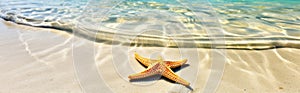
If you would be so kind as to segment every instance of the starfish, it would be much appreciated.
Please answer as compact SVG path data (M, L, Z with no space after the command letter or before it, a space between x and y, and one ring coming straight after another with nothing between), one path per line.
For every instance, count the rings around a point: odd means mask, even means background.
M171 80L181 84L185 86L189 86L191 84L174 73L171 69L172 68L176 68L186 63L187 61L187 59L185 59L177 61L163 61L162 57L160 56L159 55L159 59L151 59L145 58L141 56L136 53L135 52L135 57L138 62L139 60L139 62L147 67L147 69L139 73L133 74L128 76L128 77L130 80L135 79L139 79L155 75L161 75Z

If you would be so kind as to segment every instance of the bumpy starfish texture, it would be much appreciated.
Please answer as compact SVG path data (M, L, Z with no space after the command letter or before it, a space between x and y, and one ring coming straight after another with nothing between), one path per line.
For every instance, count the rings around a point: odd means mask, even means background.
M128 76L129 79L139 79L155 75L159 74L169 79L181 84L185 86L189 86L191 84L174 73L171 69L171 68L175 68L180 66L186 63L187 61L187 59L185 59L177 61L163 61L161 56L158 60L157 58L157 60L145 58L141 56L136 53L135 52L135 56L136 60L137 60L144 65L147 66L147 69L139 73L133 74Z

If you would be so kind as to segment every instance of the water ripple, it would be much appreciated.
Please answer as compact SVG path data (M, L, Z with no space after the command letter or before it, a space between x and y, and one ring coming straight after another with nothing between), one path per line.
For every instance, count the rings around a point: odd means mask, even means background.
M134 46L143 46L178 47L175 43L182 42L187 45L193 43L202 48L220 48L243 49L266 49L283 47L298 48L300 32L300 7L297 2L289 1L275 1L269 2L259 1L251 2L231 1L233 2L219 0L215 1L211 0L209 4L200 4L196 3L189 6L198 8L195 11L176 1L167 2L163 0L147 1L132 0L120 2L115 1L105 2L101 2L97 0L88 1L82 0L55 0L52 2L28 0L19 1L13 0L5 0L0 2L0 17L6 20L21 24L39 27L52 28L58 29L72 33L76 32L76 35L87 39L94 40L97 42L109 44L118 44ZM224 30L225 35L214 34L208 27L218 27L220 23L222 28L217 28ZM213 40L221 39L223 36L227 43L223 44L212 43ZM176 42L169 42L170 38L176 40ZM214 10L218 14L213 14ZM220 19L217 22L215 18ZM117 37L122 39L117 39Z

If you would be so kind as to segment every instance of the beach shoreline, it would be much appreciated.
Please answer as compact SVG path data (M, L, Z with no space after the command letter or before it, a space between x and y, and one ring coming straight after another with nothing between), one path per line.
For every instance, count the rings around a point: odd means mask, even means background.
M213 72L212 65L213 56L211 55L212 51L218 49L190 48L175 48L153 47L134 47L115 45L108 45L100 43L96 43L79 37L74 36L69 33L53 29L39 28L21 25L1 20L0 25L1 30L0 35L0 40L1 44L0 51L0 73L0 92L9 93L41 93L45 92L58 93L72 93L91 92L95 93L104 90L117 93L128 92L142 93L151 92L171 92L178 93L191 91L181 85L170 82L164 79L149 81L129 82L127 75L146 69L134 60L133 53L137 52L141 55L149 57L160 54L167 60L178 60L182 58L188 58L188 62L189 66L183 68L175 72L189 81L193 89L192 93L198 93L204 91L211 72ZM257 50L243 50L225 49L225 68L220 79L221 81L216 88L217 93L273 93L296 93L300 92L299 86L300 82L300 68L299 55L300 49L286 48L277 48L279 49ZM110 88L108 89L100 89L102 88Z

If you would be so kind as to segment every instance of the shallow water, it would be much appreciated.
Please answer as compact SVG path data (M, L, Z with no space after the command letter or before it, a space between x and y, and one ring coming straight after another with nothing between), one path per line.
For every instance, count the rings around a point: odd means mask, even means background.
M265 49L286 47L293 48L300 48L299 44L300 34L300 2L293 0L278 0L274 1L266 0L247 1L243 0L228 0L192 1L186 0L180 1L154 0L150 1L144 0L127 0L123 1L119 0L55 0L50 2L47 0L42 0L38 1L34 0L0 0L0 17L6 20L12 21L16 23L39 27L59 29L96 42L115 45L119 44L131 46L148 46L171 47L225 48L236 49Z
M225 65L218 87L215 93L227 93L231 92L236 93L242 92L257 93L263 92L266 93L297 93L300 91L298 87L300 83L300 70L299 55L300 49L286 48L254 51L250 50L218 49L190 48L176 48L154 47L132 47L117 45L107 45L99 43L96 44L85 39L74 37L66 33L59 30L48 29L24 26L1 20L0 25L0 45L0 73L1 88L0 92L7 93L33 93L37 92L42 93L48 92L59 93L65 92L78 93L86 92L87 93L94 93L100 91L117 92L121 92L127 91L140 93L155 92L163 93L170 92L175 92L186 93L187 88L175 83L170 82L164 79L136 82L129 82L127 76L133 73L145 70L143 66L134 59L134 51L146 57L156 57L155 54L161 54L165 60L178 60L184 57L188 59L188 66L176 71L176 73L191 83L195 93L197 93L205 91L207 84L214 84L207 79L219 80L215 77L209 77L211 73L220 71L223 68L213 68L217 65ZM217 62L217 58L213 51L225 50L226 54L220 54L225 57Z
M37 1L33 0L0 0L0 17L6 20L25 25L36 26L30 27L17 25L4 22L7 25L0 24L4 30L1 30L0 39L2 43L0 60L1 72L3 73L0 79L3 88L2 92L50 92L79 92L83 90L95 92L96 91L105 91L110 89L115 92L121 92L133 90L140 92L150 91L165 92L176 92L187 89L163 79L148 82L158 82L155 86L145 87L132 85L138 83L148 83L147 81L139 82L130 82L126 79L128 75L145 69L133 57L133 52L138 52L144 56L148 56L152 53L160 53L168 60L176 60L182 57L189 59L189 66L176 72L192 83L196 93L205 91L207 84L213 85L216 83L209 82L210 74L219 70L222 72L222 77L218 88L217 93L232 92L268 92L272 93L277 92L296 93L300 91L298 88L300 72L298 58L300 50L295 48L299 48L299 37L300 33L299 20L300 18L299 1L292 0L288 1L284 0L269 1L265 0L254 1L236 0L224 1L220 0L214 1L201 1L197 2L185 1L139 1L133 0L129 1L69 0L54 0L51 2L44 0ZM34 27L59 29L59 31L67 32L86 39L77 38L73 41L73 37L69 36L57 35L57 30L53 31L47 31L53 29L38 29ZM230 48L224 52L212 52L220 49L202 49L204 48ZM93 43L84 39L93 40L96 42L117 45L113 46ZM269 49L260 51L249 51L243 49ZM225 58L223 59L217 58L215 54L227 52L219 55ZM187 48L165 48L167 47L189 47ZM281 49L270 49L270 48L286 47ZM196 71L198 73L196 77L194 76ZM158 47L149 47L147 46L160 46ZM240 50L229 50L231 49L242 49ZM103 77L97 78L99 74ZM75 71L78 77L75 76ZM219 59L219 61L213 61Z

